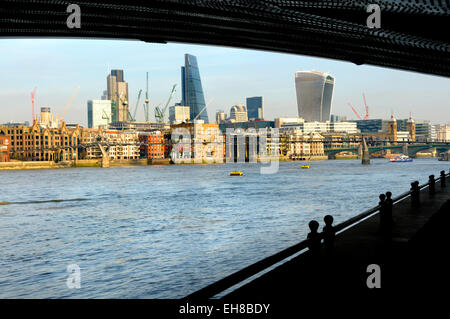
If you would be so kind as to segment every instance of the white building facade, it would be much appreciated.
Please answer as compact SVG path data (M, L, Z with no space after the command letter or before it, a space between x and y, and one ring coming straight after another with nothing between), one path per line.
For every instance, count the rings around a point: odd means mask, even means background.
M111 111L111 100L88 100L88 128L97 128L100 126L106 127L111 121L112 114Z

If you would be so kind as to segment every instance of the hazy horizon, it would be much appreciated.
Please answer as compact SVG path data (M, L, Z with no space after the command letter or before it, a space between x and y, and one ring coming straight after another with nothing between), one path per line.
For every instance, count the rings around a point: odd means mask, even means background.
M265 101L265 118L271 120L277 117L298 116L294 80L294 72L302 70L315 70L332 74L336 78L331 114L346 116L350 119L357 119L348 105L352 104L363 117L365 112L362 96L364 92L370 109L369 118L389 118L392 112L396 118L407 118L411 112L414 119L430 120L434 124L450 123L450 78L364 65L360 66L347 62L289 54L214 46L183 44L158 44L135 41L112 40L50 39L1 39L0 48L3 55L0 65L4 75L0 81L0 92L1 104L0 123L31 121L31 105L30 92L37 86L35 109L38 113L41 106L50 106L53 113L62 114L76 87L80 88L64 118L66 122L87 126L87 100L99 99L106 88L106 77L111 69L123 69L125 81L129 82L129 99L131 111L134 109L139 89L143 90L137 113L138 122L144 119L142 104L145 94L146 72L149 72L149 97L152 108L152 120L154 107L160 104L165 105L173 84L177 84L177 90L169 106L181 100L180 68L184 63L184 54L188 53L197 56L210 122L215 122L215 112L220 108L228 114L231 107L236 104L246 104L246 97L263 96Z

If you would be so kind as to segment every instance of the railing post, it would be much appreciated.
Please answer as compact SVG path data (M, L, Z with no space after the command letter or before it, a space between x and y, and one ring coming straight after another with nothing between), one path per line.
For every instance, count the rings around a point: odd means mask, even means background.
M379 203L380 208L379 213L379 228L382 233L385 231L386 221L385 222L386 213L385 215L386 209L386 203L385 198L386 200L386 195L384 194L380 194L379 197L380 200Z
M385 221L384 219L385 225L385 230L390 231L392 227L392 223L393 221L392 216L393 202L392 198L392 194L389 190L387 193L386 191L385 210Z
M429 193L430 195L434 195L435 193L435 177L434 175L430 175L429 178Z
M420 195L419 182L417 181L411 183L411 201L413 206L419 206L420 204Z
M320 235L317 231L319 227L319 223L317 221L313 220L311 221L310 221L308 225L310 229L310 233L307 234L308 246L309 250L314 258L317 258L320 254L320 245L321 239Z
M324 218L325 225L323 228L323 234L325 251L327 256L330 257L333 255L335 242L335 231L334 226L332 226L334 219L331 215L326 215Z
M446 187L446 181L445 172L443 169L440 173L440 177L441 187L444 188Z

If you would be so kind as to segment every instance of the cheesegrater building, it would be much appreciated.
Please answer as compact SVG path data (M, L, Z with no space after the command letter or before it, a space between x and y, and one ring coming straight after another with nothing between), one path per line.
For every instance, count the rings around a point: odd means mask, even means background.
M206 104L205 103L202 85L200 75L199 69L196 57L189 54L185 54L185 65L181 67L182 96L182 100L181 104L185 105L190 107L190 118L191 122L194 118L205 121L203 123L209 123L208 118L207 109L203 110ZM202 110L202 112L197 118L197 116Z

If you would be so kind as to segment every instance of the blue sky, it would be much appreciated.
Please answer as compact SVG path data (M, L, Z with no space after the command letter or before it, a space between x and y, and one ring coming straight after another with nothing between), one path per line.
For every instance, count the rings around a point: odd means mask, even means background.
M263 95L265 100L265 117L269 119L285 116L296 116L297 112L294 82L294 72L301 70L314 70L331 73L336 78L332 114L347 115L351 120L356 118L347 103L352 103L360 113L364 113L362 93L366 95L371 118L388 118L392 111L397 118L407 118L411 112L414 118L431 120L435 124L450 122L450 79L442 77L371 66L359 66L346 62L295 55L213 46L178 44L154 44L136 41L59 39L1 39L0 44L2 75L0 79L0 122L31 120L31 109L30 92L37 86L36 107L50 106L53 112L61 114L77 86L81 86L65 118L66 122L87 125L87 100L100 98L106 87L106 77L110 69L123 69L125 80L129 83L130 105L134 108L139 89L145 90L145 73L149 72L149 92L151 105L165 104L173 84L177 84L177 91L171 104L180 100L180 67L184 62L184 53L189 53L197 56L210 120L214 119L216 110L223 109L228 113L232 105L245 102L246 97ZM143 111L141 105L137 112L139 120L143 120Z

